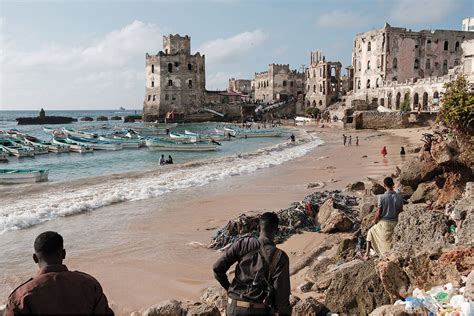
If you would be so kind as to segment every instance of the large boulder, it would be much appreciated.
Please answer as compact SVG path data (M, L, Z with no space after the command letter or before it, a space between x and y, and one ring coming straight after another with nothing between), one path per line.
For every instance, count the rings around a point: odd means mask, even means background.
M457 242L458 244L462 244L474 246L474 210L471 204L470 208L466 212L465 218L461 223L460 227L457 228Z
M337 269L335 277L326 292L325 305L331 312L351 314L367 315L378 306L392 303L381 282L376 270L375 265L373 260L365 261L356 260L342 265Z
M400 258L394 257L382 257L376 264L377 269L382 282L384 288L386 292L390 294L394 300L400 299L409 296L410 281L407 275L403 270L403 262Z
M408 200L413 194L415 190L410 186L404 185L406 186L401 186L400 191L399 189L399 194L401 195L404 200Z
M437 175L441 173L441 169L436 162L431 156L429 152L424 151L418 156L414 157L408 161L404 164L402 166L399 178L400 183L404 185L410 185L413 189L417 187L419 183L427 181L432 179Z
M207 288L202 295L201 294L200 300L212 306L216 306L220 311L224 311L226 309L227 301L227 294L225 290L225 289L220 286L215 286L215 285Z
M364 196L359 204L360 232L363 236L367 235L368 231L373 224L373 219L377 204L377 197L373 196Z
M353 223L351 219L342 211L336 208L335 207L334 200L331 198L324 202L321 206L317 215L316 219L320 226L322 232L326 233L335 232L344 232L352 230Z
M472 271L471 271L467 277L465 289L465 298L469 300L474 301L474 270Z
M438 191L438 187L436 183L436 181L432 181L428 182L420 183L417 188L411 196L410 201L413 203L421 203L429 201L433 201L437 199Z
M311 315L320 315L321 313L324 309L324 305L319 302L315 299L311 297L298 301L294 307L293 308L292 315L302 316Z
M437 199L434 205L435 208L444 208L447 203L453 202L461 198L465 188L466 183L471 179L472 175L471 169L463 165L459 165L449 166L442 176L437 178L437 182L438 186L443 188L439 192Z
M366 179L364 182L366 191L371 193L375 195L377 195L385 193L386 190L385 189L378 181L369 177L366 177Z
M215 306L204 303L198 302L188 306L186 315L189 316L219 316L222 314L221 313L217 307Z
M454 156L452 151L447 142L441 141L443 142L440 142L432 143L430 151L430 153L433 159L439 164L445 163L453 160Z
M186 310L182 302L175 300L167 300L169 301L164 301L152 306L144 311L142 315L145 316L181 316L186 314Z
M403 212L399 214L399 219L392 236L393 249L403 253L415 253L421 251L435 250L449 245L454 243L454 236L450 233L448 229L450 222L449 218L441 212L429 210L422 205L405 205Z

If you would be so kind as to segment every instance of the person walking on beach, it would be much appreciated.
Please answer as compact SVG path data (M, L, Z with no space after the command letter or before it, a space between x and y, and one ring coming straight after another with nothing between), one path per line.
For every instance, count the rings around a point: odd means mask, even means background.
M359 146L359 139L357 135L356 138L356 146Z
M400 151L400 155L402 155L402 156L406 154L405 151L404 147L402 146Z
M390 250L392 245L392 236L396 225L397 225L399 213L403 211L403 199L399 194L394 191L394 180L390 177L386 177L383 182L386 192L378 197L377 210L374 217L374 225L369 229L367 237L367 245L366 252L363 259L368 259L370 255L370 249L373 248L377 255L381 256Z
M343 136L343 145L346 146L347 137L344 133L342 136Z
M274 239L278 231L279 220L277 215L272 212L267 212L261 215L259 222L260 232L259 238L251 237L244 237L236 241L228 248L223 256L217 260L213 267L215 278L228 293L227 315L267 315L271 314L286 315L291 315L291 306L289 302L290 291L289 259L286 253L275 246ZM235 276L231 284L226 273L236 261Z
M66 254L63 244L63 237L56 232L48 231L42 233L35 239L33 261L39 265L39 270L35 276L15 289L10 295L8 299L5 312L6 316L25 314L52 314L115 315L109 307L108 302L100 284L95 278L83 272L71 271L63 264Z
M384 146L381 151L381 156L382 154L383 158L386 158L387 153L388 155L387 151L386 146Z
M352 136L350 135L348 139L348 146L351 146L352 144Z

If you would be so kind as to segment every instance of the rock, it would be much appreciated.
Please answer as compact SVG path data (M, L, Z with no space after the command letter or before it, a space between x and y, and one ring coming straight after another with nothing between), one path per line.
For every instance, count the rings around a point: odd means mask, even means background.
M385 291L380 279L377 274L373 260L365 261L356 260L342 265L337 269L335 276L326 292L325 305L332 313L340 313L366 315L372 311L378 306L391 303L390 298Z
M111 117L111 120L122 120L122 117L118 116L115 116Z
M409 312L405 311L405 305L382 305L374 310L369 316L396 316L425 315L426 311L423 307L419 306L415 308L412 312Z
M474 270L472 271L471 271L467 277L465 289L465 298L468 300L474 301Z
M199 302L189 306L188 307L186 315L193 316L220 316L221 314L219 310L216 306L208 305L210 304L202 303Z
M385 193L385 191L386 191L384 187L374 179L367 177L365 181L364 182L365 186L365 190L372 193L372 194L377 195Z
M447 142L442 141L440 142L433 142L431 146L430 153L432 158L439 164L445 163L453 160L453 154L450 148L447 143Z
M167 315L178 316L185 315L186 312L183 306L182 302L174 300L169 300L160 303L149 308L143 312L143 316L162 316Z
M356 182L348 185L347 188L352 191L361 191L365 190L365 186L363 182L359 181Z
M201 294L200 300L212 306L216 306L220 311L224 311L226 309L227 303L227 294L225 290L225 289L220 286L215 286L215 285L207 288L202 295Z
M458 246L458 247L446 250L442 253L438 260L441 264L446 265L452 265L460 274L466 275L471 272L474 268L474 247L466 246ZM458 283L457 282L452 283Z
M376 263L376 267L381 280L384 287L385 291L391 295L393 300L401 299L410 295L409 289L410 287L410 281L407 276L403 270L402 265L403 260L397 257L390 256L382 258Z
M80 118L80 121L93 121L93 118L91 117L84 117Z
M441 173L441 170L435 161L428 152L422 152L420 156L414 157L410 160L405 163L401 168L399 179L401 184L410 186L415 189L419 183L427 181L432 179L437 175Z
M410 186L401 186L399 193L402 197L404 200L408 200L413 194L415 190Z
M413 193L410 199L411 204L412 203L421 203L429 201L435 201L437 197L438 192L438 188L435 181L430 181L432 182L428 182L420 183L417 188Z
M462 221L460 227L458 224L457 233L457 239L458 237L457 243L459 244L474 245L474 210L472 206L473 205L472 203L467 212L466 210L466 215L464 220Z
M466 183L472 178L472 173L471 169L463 165L457 165L453 166L450 166L443 175L437 178L437 185L442 188L439 192L439 194L434 206L436 208L444 208L447 203L456 201L462 197L465 187Z
M314 284L313 282L307 281L298 286L297 289L300 293L305 293L309 292Z
M353 223L346 214L342 211L334 207L334 200L331 198L324 202L321 206L318 213L316 218L321 228L321 232L327 233L334 232L344 232L352 230Z
M298 301L294 307L293 308L292 315L306 316L307 315L318 315L322 312L324 308L323 304L322 304L313 298L311 297L310 297L303 300Z
M301 299L298 297L291 294L290 293L289 303L290 301L290 306L292 306L292 307L296 305Z
M317 183L312 182L310 183L308 183L307 187L308 189L313 188L322 188L326 185L324 183L320 182L315 182Z
M366 236L368 231L373 224L373 220L376 207L377 203L377 198L374 196L366 196L361 200L359 209L360 227L362 236Z
M95 120L100 121L108 121L108 117L104 116L100 116Z
M449 222L449 218L445 215L437 211L427 210L423 205L405 205L403 212L399 214L399 219L392 236L393 249L405 253L415 253L421 250L428 251L435 250L449 245L454 243L454 237L448 232Z
M349 239L345 239L340 242L338 247L337 250L335 258L339 261L345 261L352 260L355 256L356 254L357 238L355 235L353 238Z
M329 286L334 274L329 272L328 267L335 264L336 260L331 257L325 257L316 261L310 266L305 274L305 279L310 281L313 283L312 290L315 291L326 290Z

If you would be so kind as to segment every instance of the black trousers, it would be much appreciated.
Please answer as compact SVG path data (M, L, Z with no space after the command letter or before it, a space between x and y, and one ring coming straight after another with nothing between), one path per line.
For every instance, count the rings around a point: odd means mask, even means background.
M226 315L228 316L241 315L272 315L269 308L260 308L244 307L240 307L236 306L236 301L232 299L232 303L227 303Z

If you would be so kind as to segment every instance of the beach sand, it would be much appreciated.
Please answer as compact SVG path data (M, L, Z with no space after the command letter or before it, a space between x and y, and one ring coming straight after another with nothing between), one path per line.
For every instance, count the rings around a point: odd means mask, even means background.
M342 189L350 183L368 177L380 179L391 174L410 154L405 158L399 156L400 147L417 141L423 130L418 129L386 131L358 131L333 128L305 128L315 133L326 142L305 156L271 168L259 170L251 174L233 177L195 188L184 189L169 193L159 198L118 204L105 207L99 211L52 221L34 228L25 230L25 240L30 239L38 232L50 229L61 231L61 226L75 218L74 227L64 233L68 255L65 263L71 268L90 273L100 281L117 315L129 315L131 311L140 310L166 299L197 299L205 288L216 283L212 274L212 265L221 253L206 248L215 230L226 224L228 220L247 211L272 211L287 207L291 202L300 201L308 194L316 190ZM280 247L287 251L292 265L312 249L329 237L323 233L305 233L291 238ZM36 269L25 249L18 254L18 262L27 261L11 268L14 275L3 280L7 287L1 295L11 290L13 283L34 273ZM121 216L112 228L105 223L98 225L96 219L100 216ZM342 133L352 136L352 147L342 147ZM306 185L317 182L325 184L321 189L308 189ZM380 149L387 145L388 155L384 160L380 154ZM292 281L293 289L298 285L302 275L296 275ZM355 146L355 136L359 136L360 146ZM87 230L95 231L93 241Z

